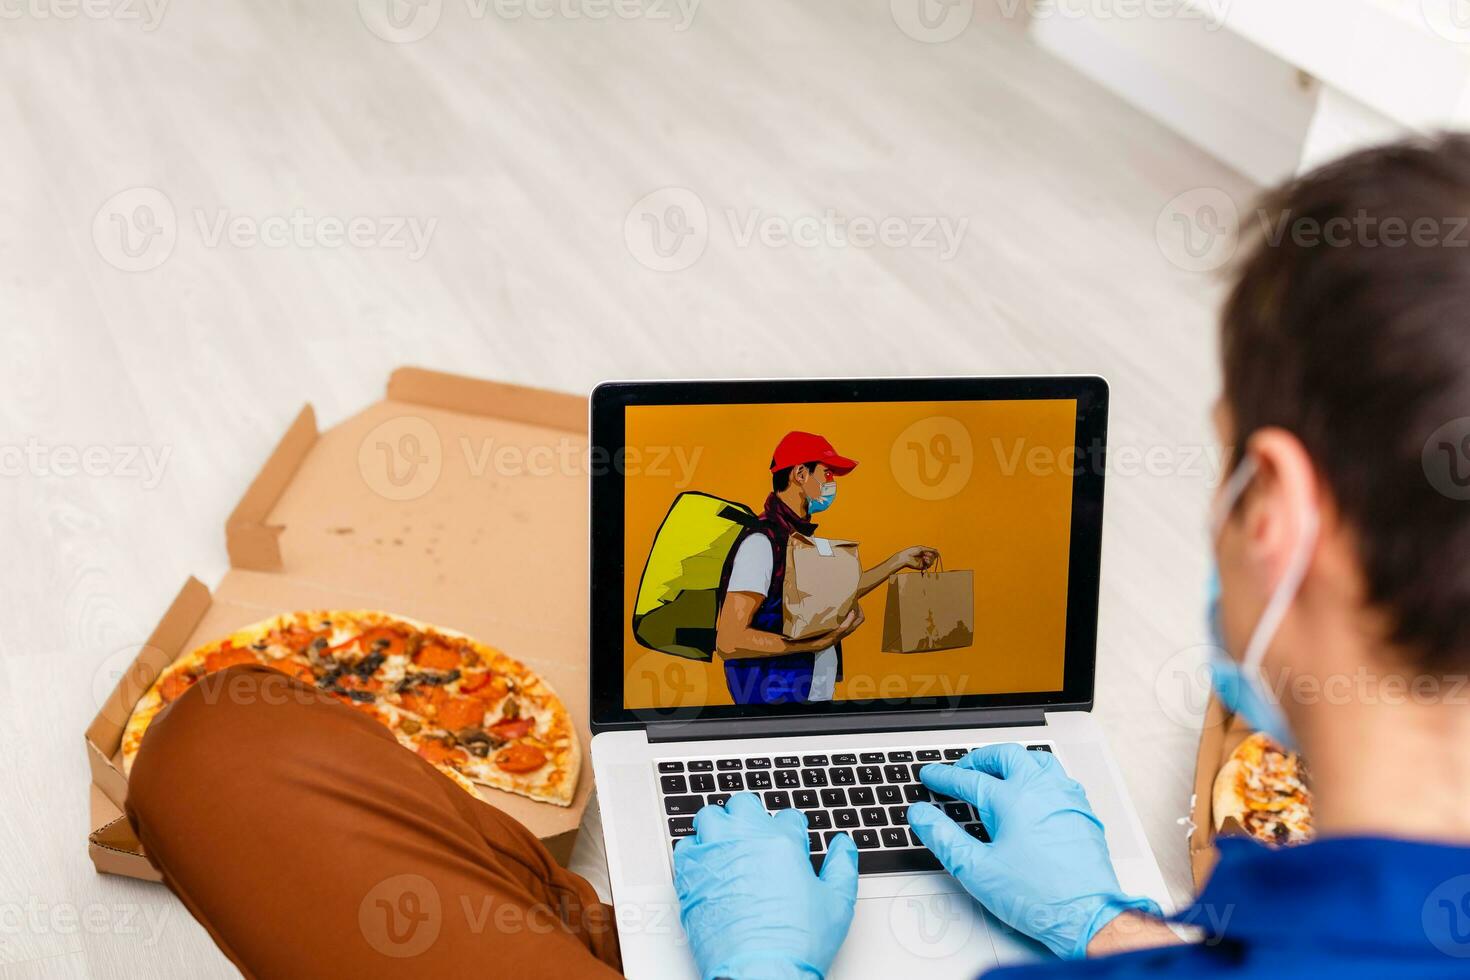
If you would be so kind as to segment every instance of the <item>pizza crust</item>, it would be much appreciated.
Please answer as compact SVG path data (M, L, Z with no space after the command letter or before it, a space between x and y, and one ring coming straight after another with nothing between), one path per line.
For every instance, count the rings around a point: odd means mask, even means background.
M1271 845L1291 845L1306 842L1314 836L1311 814L1311 795L1306 783L1304 767L1296 754L1288 751L1262 732L1255 732L1238 746L1216 776L1212 796L1213 823L1217 834L1232 817L1250 837Z

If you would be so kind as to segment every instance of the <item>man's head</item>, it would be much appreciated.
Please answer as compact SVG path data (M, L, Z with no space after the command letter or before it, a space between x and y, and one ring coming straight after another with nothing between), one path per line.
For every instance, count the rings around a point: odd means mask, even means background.
M1237 464L1248 455L1259 471L1225 523L1217 543L1221 575L1223 627L1229 648L1239 655L1315 513L1322 527L1300 594L1267 658L1268 667L1316 676L1366 667L1434 675L1470 671L1470 502L1430 480L1427 454L1452 453L1456 473L1470 471L1470 421L1457 431L1452 423L1470 411L1470 137L1449 136L1406 142L1356 153L1271 192L1224 311L1221 336L1224 382L1216 423ZM1391 651L1391 662L1371 664L1335 662L1342 636L1362 638L1361 648ZM1456 433L1433 445L1447 425Z
M806 513L807 502L823 499L824 486L834 482L835 478L849 473L858 465L857 461L838 454L827 439L819 435L800 431L792 431L782 438L773 452L770 464L773 493L782 494L794 488L800 492L798 512Z

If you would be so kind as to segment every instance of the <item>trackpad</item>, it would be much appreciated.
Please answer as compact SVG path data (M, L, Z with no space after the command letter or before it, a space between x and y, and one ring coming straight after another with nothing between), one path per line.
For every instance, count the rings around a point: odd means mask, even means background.
M900 884L895 893L880 897L866 897L868 889L862 888L851 930L832 968L831 976L841 978L878 976L890 973L901 976L913 975L917 967L925 980L942 980L949 977L970 979L997 962L985 913L964 890L933 887L945 877L928 875L888 879Z

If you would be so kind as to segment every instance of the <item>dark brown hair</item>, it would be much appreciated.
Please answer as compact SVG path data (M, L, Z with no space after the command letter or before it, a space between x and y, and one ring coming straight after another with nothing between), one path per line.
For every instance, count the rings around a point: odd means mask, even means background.
M1470 136L1443 135L1406 141L1354 153L1271 191L1251 218L1246 253L1222 315L1222 342L1225 402L1234 419L1238 446L1262 426L1280 426L1299 437L1358 537L1370 603L1391 615L1392 641L1409 648L1422 668L1439 670L1470 667L1470 502L1436 488L1425 467L1426 441L1448 423L1470 413Z

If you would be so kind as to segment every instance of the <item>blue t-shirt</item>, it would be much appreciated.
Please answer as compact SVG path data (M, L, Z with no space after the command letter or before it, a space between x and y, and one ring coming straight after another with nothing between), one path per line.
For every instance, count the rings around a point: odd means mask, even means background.
M1206 931L1201 943L1133 952L1078 962L1053 962L1000 969L986 974L986 980L1076 980L1080 978L1187 977L1193 980L1246 977L1287 978L1470 978L1470 848L1372 838L1336 838L1276 851L1243 839L1221 839L1219 863L1197 901L1177 918Z

